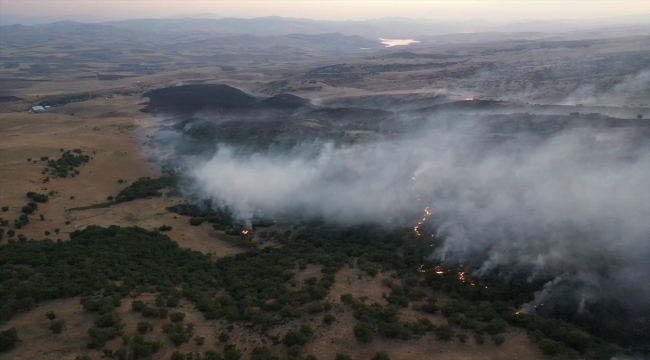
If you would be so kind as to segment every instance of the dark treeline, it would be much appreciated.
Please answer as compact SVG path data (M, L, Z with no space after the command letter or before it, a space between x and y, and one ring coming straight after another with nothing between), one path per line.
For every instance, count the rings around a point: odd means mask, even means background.
M472 331L477 343L483 343L486 332L495 344L500 345L506 339L501 335L508 324L525 328L546 354L574 352L596 359L607 358L621 349L584 332L566 321L515 314L519 306L533 299L534 292L541 288L543 282L505 281L497 277L469 280L459 276L462 267L433 271L436 264L424 263L431 250L430 244L415 236L410 228L389 229L369 224L350 227L332 227L314 220L287 233L270 232L267 236L284 246L251 249L241 254L216 259L196 251L181 248L165 235L139 228L103 227L94 226L72 232L70 241L12 241L0 247L0 318L4 322L17 313L30 310L43 301L80 295L86 310L99 312L95 330L91 329L89 347L101 349L106 341L122 334L121 322L112 310L126 296L148 291L159 294L161 307L134 303L133 308L146 317L168 317L166 306L174 306L181 297L193 301L206 318L248 322L261 332L305 313L327 313L324 322L331 323L335 318L328 313L333 305L325 300L339 270L345 266L357 266L371 276L390 271L394 280L385 279L384 283L391 291L384 297L389 305L369 304L348 294L340 299L352 307L359 322L355 327L355 335L359 341L370 342L376 334L386 338L410 339L431 331L443 342L455 336L464 343ZM436 327L423 318L413 322L400 322L399 309L408 306L425 313L441 312L448 320L449 325ZM306 268L309 263L323 265L321 278L308 279L303 287L296 288L295 272ZM184 325L167 325L166 331L175 345L190 341L192 331ZM444 291L452 300L439 305L428 290ZM153 352L160 346L140 339L133 346L144 346ZM198 208L180 210L194 216ZM432 267L424 275L422 266ZM398 248L403 250L403 256L397 254Z

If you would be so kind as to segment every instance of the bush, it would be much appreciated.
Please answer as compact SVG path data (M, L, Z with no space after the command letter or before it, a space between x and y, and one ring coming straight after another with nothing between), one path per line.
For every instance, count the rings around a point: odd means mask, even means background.
M557 355L563 353L565 349L563 344L550 339L544 339L540 341L539 342L539 347L544 354L549 355Z
M297 344L298 345L304 346L308 341L308 337L304 334L300 332L296 331L290 331L285 334L285 335L282 341L285 345L285 346L289 347Z
M222 358L221 354L214 350L208 350L204 352L204 360L222 360Z
M273 354L270 349L265 346L257 346L252 350L251 355L251 360L279 360L278 357Z
M51 322L49 328L53 333L58 334L59 334L65 329L66 325L66 321L62 319L58 319Z
M132 309L137 312L141 312L146 305L143 301L139 300L132 302Z
M200 346L204 344L205 342L205 337L203 336L198 336L194 338L196 344Z
M485 340L485 339L484 335L480 334L476 334L475 333L474 338L477 344L481 345L484 344Z
M3 206L2 208L2 212L7 212L9 210L9 206Z
M452 328L448 325L442 325L437 327L434 331L436 336L439 340L447 341L449 340L454 336L454 332Z
M328 325L332 324L336 319L333 315L329 314L326 314L323 318L323 322Z
M287 349L287 355L294 358L298 358L302 353L303 349L303 347L299 345L293 345Z
M142 334L146 334L148 332L153 330L153 324L147 321L139 321L137 324L137 329L138 333Z
M170 320L173 322L181 322L183 321L185 317L185 313L180 312L176 312L169 315Z
M172 230L172 227L167 225L164 225L160 227L159 226L158 230L164 232L164 231L168 231Z
M186 358L185 354L181 353L178 351L174 351L171 356L170 359L171 360L186 360Z
M179 306L180 301L178 298L174 297L171 297L167 299L166 304L167 307L171 307L174 308Z
M467 334L463 333L459 333L456 335L457 337L461 343L465 343L468 337Z
M50 311L45 314L45 315L47 319L51 321L55 319L56 318L56 314L52 311Z
M506 340L504 336L502 335L494 335L493 337L492 335L492 340L495 345L498 346L502 345Z
M243 353L239 350L237 350L235 345L227 345L224 350L224 360L238 360L242 357Z
M224 332L220 334L218 338L221 343L225 343L229 341L230 339L230 335L227 333Z
M34 202L39 203L44 203L48 202L49 198L47 195L33 192L29 192L25 195L29 198Z
M373 341L374 326L368 323L364 322L360 322L355 325L354 329L354 333L355 337L359 342L364 343L369 343Z
M335 359L336 360L353 360L353 359L350 355L343 353L337 353Z
M354 303L354 298L351 294L347 293L346 294L342 294L340 297L340 300L344 303L350 305Z
M0 353L13 349L19 340L17 331L14 327L0 332Z
M386 352L382 351L381 352L377 352L376 355L371 358L371 360L390 360L390 358Z

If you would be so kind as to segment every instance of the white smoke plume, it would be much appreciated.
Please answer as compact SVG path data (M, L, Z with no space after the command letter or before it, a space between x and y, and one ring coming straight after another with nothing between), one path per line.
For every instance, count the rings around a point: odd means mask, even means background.
M584 305L608 292L613 296L636 294L624 300L631 306L650 306L650 149L647 136L639 140L635 131L570 129L548 139L526 134L496 138L475 124L444 131L434 128L399 140L383 141L338 147L330 144L316 149L306 144L287 155L252 154L238 155L233 149L222 146L212 158L191 172L201 190L234 210L240 218L249 219L257 210L269 215L298 210L311 215L320 215L331 221L344 222L376 221L389 224L399 222L430 205L433 211L432 220L444 241L431 256L443 262L470 264L475 277L495 272L508 276L508 271L525 270L533 277L541 274L560 277L539 295L534 306L559 287L570 284Z
M621 106L632 102L636 104L639 100L647 103L647 97L650 92L650 70L645 70L635 75L627 76L620 82L605 91L598 91L595 85L591 84L585 85L580 87L573 92L561 103L568 105L578 104L591 105Z

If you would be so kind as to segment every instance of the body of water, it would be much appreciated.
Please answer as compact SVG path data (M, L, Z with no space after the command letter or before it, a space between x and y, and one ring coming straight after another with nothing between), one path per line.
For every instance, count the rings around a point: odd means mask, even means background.
M380 38L381 43L386 45L386 47L409 45L413 43L419 43L420 41L412 39L388 39Z

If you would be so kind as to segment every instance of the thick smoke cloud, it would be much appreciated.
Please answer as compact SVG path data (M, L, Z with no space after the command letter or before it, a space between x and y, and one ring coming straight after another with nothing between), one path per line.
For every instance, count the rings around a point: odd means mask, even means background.
M233 209L240 218L249 219L257 212L273 215L297 210L305 214L322 216L331 221L348 222L370 221L392 223L417 220L426 205L432 208L431 224L443 241L431 255L432 259L451 264L465 263L476 277L496 272L506 277L523 273L530 277L556 277L537 296L536 301L524 310L533 311L535 305L561 294L575 297L577 311L583 311L590 303L609 297L619 298L631 308L650 307L650 151L647 137L636 137L635 131L569 129L549 139L530 134L498 136L473 123L443 131L435 127L400 139L338 147L331 145L303 145L286 155L252 154L242 155L223 145L210 160L196 167L192 173L202 192Z

